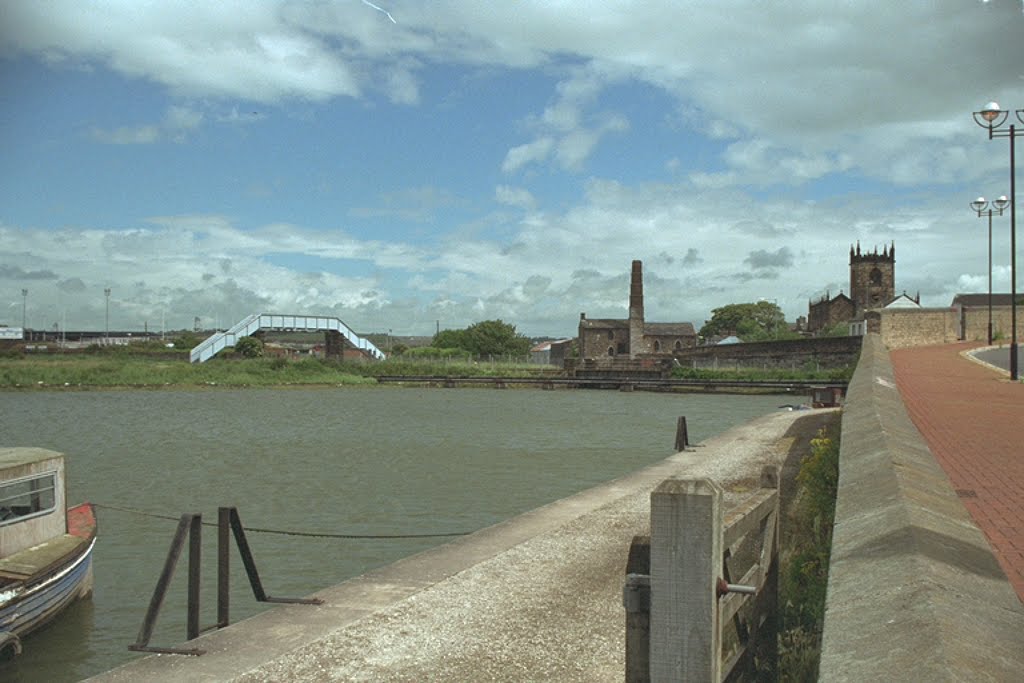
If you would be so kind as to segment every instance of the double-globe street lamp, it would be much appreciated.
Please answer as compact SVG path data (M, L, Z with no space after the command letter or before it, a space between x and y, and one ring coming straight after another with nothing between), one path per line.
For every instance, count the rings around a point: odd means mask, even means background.
M1001 215L1010 202L1005 195L1000 197L990 203L983 197L979 197L970 204L971 208L975 211L978 217L987 216L988 220L988 316L987 341L990 346L993 341L992 299L992 214Z
M1011 255L1011 325L1010 370L1011 379L1017 382L1019 378L1016 309L1016 232L1015 211L1016 203L1015 180L1015 137L1024 134L1024 130L1016 130L1016 124L1010 117L1010 111L1001 109L998 103L993 101L985 105L981 111L973 113L974 120L982 127L987 129L990 140L997 137L1009 137L1010 149L1010 215L1011 237L1010 247ZM1014 112L1017 121L1024 123L1024 109L1019 109ZM1009 122L1008 128L1003 126Z

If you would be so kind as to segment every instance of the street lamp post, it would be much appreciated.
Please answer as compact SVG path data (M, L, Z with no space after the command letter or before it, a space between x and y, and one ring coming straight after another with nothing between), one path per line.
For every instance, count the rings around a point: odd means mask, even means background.
M106 300L105 327L105 332L104 343L108 346L110 342L109 337L109 301L111 290L109 287L104 289L104 292Z
M988 312L987 343L991 346L993 342L992 299L992 217L994 213L1001 216L1009 203L1007 196L1001 196L990 203L983 197L979 197L970 204L971 208L975 211L978 217L987 216L988 220Z
M977 124L988 130L990 140L997 137L1009 137L1010 149L1010 210L1011 240L1010 244L1011 256L1011 334L1010 357L1010 374L1013 381L1019 381L1016 309L1016 230L1015 211L1016 203L1015 180L1015 137L1024 134L1024 130L1018 131L1015 123L1009 118L1010 110L1001 110L997 102L988 102L980 112L974 112L973 116ZM1024 109L1018 109L1014 113L1017 120L1024 124ZM1008 128L1002 127L1009 121Z

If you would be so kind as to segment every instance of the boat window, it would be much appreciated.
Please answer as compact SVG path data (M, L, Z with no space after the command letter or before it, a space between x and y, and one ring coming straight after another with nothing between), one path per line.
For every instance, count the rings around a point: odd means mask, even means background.
M8 525L49 512L56 508L56 473L52 472L5 483L0 484L0 526Z

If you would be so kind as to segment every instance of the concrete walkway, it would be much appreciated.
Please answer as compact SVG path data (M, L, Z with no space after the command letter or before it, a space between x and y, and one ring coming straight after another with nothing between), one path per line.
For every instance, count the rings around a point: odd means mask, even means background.
M909 414L976 524L984 533L1018 597L1024 602L1024 438L1024 384L1010 382L1006 373L970 359L966 352L982 346L976 343L897 349L890 354L897 385Z
M592 683L623 680L625 614L621 603L626 561L632 536L649 533L650 492L667 477L711 478L724 487L727 510L757 486L763 464L775 463L792 472L820 427L837 419L835 411L778 412L751 422L647 468L335 586L315 594L326 602L317 606L292 605L276 608L224 629L201 636L189 645L207 650L202 657L167 655L145 657L90 680L110 682L213 682L260 683L274 681L548 681Z

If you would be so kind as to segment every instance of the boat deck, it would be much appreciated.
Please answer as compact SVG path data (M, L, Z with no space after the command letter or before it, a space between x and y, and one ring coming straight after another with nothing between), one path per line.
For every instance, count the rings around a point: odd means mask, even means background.
M69 533L62 536L23 550L0 560L0 584L6 581L25 581L59 564L90 541L95 534L96 526L92 505L87 503L68 509L67 516Z

